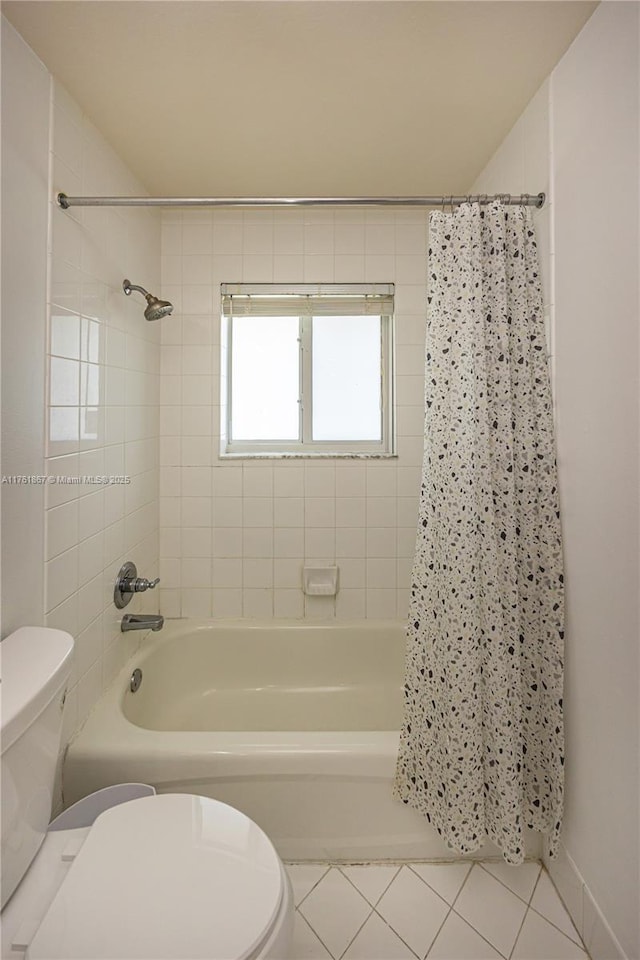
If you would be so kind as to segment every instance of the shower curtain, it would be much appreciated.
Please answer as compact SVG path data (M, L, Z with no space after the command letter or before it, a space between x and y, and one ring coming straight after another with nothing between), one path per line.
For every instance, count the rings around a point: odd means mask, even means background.
M561 827L563 792L563 722L562 717L563 575L551 398L536 243L529 208L495 203L485 207L466 203L450 214L436 210L430 216L424 467L407 636L404 715L393 795L422 813L451 847L463 854L476 850L488 837L511 864L524 860L523 830L528 825L548 835L553 856Z

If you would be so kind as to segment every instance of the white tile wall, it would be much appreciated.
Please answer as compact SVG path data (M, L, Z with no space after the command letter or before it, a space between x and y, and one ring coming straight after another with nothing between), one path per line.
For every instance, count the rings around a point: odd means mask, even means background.
M154 211L107 208L72 208L65 213L52 203L51 214L49 317L47 334L45 474L52 478L127 476L130 483L106 485L86 480L71 485L53 481L45 487L45 612L48 625L68 630L76 639L73 675L66 703L64 742L73 734L141 637L140 633L122 634L111 594L116 573L126 558L135 561L142 576L158 576L159 412L160 328L144 320L142 297L127 298L120 287L125 276L155 292L159 289L160 219ZM61 86L53 84L52 191L71 194L139 194L145 192ZM135 598L127 610L157 612L158 598L149 593Z
M184 615L185 592L197 586L185 576L185 560L212 558L211 579L198 599L206 615L367 618L406 616L423 448L427 211L375 208L368 210L270 210L165 211L162 229L162 294L183 306L179 321L163 324L161 395L161 555L163 569L174 574L170 584L165 576L161 608L171 616ZM220 332L219 283L233 281L375 281L396 283L396 333L397 459L388 462L316 461L229 462L219 459L220 417ZM548 84L544 85L472 191L549 192ZM308 598L301 591L302 564L313 561L338 563L341 585L336 598ZM550 343L550 202L536 216ZM288 562L286 583L281 582L280 562ZM250 559L262 561L260 582ZM238 560L232 579L226 561Z
M47 280L47 251L50 85L50 73L3 16L0 21L2 104L2 177L1 181L2 247L2 393L2 476L39 476L43 472L45 316ZM42 624L44 595L42 522L44 493L42 485L2 484L0 491L2 506L2 568L0 608L2 637L25 624Z
M168 616L187 616L196 607L203 616L384 618L405 617L414 544L422 455L423 379L425 329L427 212L403 209L308 210L267 210L165 211L162 226L162 295L180 306L177 318L163 322L161 358L161 610ZM372 281L396 283L396 346L398 458L387 461L226 461L219 458L220 416L220 283L238 281L335 281L346 282ZM336 598L305 597L300 586L304 562L336 562L340 568L340 589Z

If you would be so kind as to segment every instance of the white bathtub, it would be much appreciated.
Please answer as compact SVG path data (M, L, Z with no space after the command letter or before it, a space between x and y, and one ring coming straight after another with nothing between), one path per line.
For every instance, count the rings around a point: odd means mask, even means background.
M63 773L64 803L70 803L95 790L121 781L149 782L160 792L191 792L225 801L243 811L266 831L284 859L447 859L455 856L420 815L391 798L402 706L404 624L397 622L326 623L279 621L168 621L161 634L151 634L97 706L68 750ZM142 669L142 684L135 694L128 687L134 668ZM495 855L495 849L488 845L479 854Z

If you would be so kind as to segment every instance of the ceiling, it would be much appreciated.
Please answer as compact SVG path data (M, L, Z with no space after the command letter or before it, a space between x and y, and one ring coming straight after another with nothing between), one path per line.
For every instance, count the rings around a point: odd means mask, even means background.
M276 196L416 195L465 192L598 4L590 2L423 0L288 0L6 0L1 9L153 195Z

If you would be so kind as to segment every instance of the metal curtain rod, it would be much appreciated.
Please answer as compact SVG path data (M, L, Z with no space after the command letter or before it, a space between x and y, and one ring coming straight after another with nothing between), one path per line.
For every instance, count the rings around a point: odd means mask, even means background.
M324 205L345 206L432 206L458 205L467 202L486 204L499 200L508 205L526 205L540 208L544 205L546 197L545 193L512 195L508 194L481 195L475 194L444 196L352 197L268 198L154 197L71 197L61 192L56 197L59 206L64 209L74 206L133 206L196 207L256 207L279 206L320 206Z

